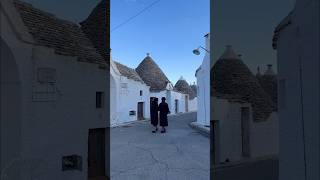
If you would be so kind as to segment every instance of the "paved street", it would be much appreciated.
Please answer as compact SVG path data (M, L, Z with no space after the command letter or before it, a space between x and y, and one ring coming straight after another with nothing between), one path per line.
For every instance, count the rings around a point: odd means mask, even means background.
M210 163L209 152L210 154L209 138L205 137L189 127L189 123L196 120L196 113L189 113L176 116L169 116L169 126L167 129L167 133L163 134L159 132L155 134L151 133L152 127L149 121L137 122L122 127L112 128L111 133L111 180L167 180L190 180L194 179L199 180L208 180L210 174L209 170Z
M214 170L213 175L213 179L222 180L278 180L278 161L277 157L267 157L265 158L253 160L247 162L243 162L238 164L231 165L231 164L223 167L219 167Z

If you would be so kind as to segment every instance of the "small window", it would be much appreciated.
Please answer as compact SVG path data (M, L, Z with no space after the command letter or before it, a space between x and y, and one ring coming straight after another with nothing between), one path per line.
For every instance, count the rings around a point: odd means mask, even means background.
M143 96L143 92L144 91L140 90L140 96Z
M129 111L129 115L132 116L136 115L136 111Z
M126 89L128 88L128 84L126 83L121 83L121 88Z
M104 92L96 92L96 108L103 108L104 102Z

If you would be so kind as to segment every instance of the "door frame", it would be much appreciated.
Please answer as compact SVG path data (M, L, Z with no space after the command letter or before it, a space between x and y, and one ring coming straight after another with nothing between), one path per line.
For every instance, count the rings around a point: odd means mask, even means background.
M189 110L189 99L188 95L185 95L185 112L188 112Z
M137 105L137 120L144 120L145 119L145 115L144 111L145 107L144 108L145 104L144 102L138 102ZM139 108L140 106L138 105L142 104L141 107L142 107L141 111L142 115L142 117L139 117L139 111L140 113Z
M106 128L94 128L88 130L88 146L87 163L87 176L89 180L94 179L98 179L102 177L106 177L106 141L106 130L107 132ZM97 132L102 132L102 138L101 142L103 143L102 148L103 148L102 151L103 153L101 154L103 157L101 161L102 163L103 168L101 168L102 172L101 174L97 174L95 176L93 171L92 173L89 165L91 156L91 151L93 151L90 146L91 145L90 140L90 136L91 138L93 134L91 133L96 133L97 135ZM95 137L94 135L93 137ZM95 150L97 150L96 148ZM93 176L92 174L93 172Z
M175 99L175 114L179 113L179 100L177 99Z
M241 143L242 147L241 152L242 150L242 156L245 157L250 157L251 152L250 151L250 108L248 107L241 107Z

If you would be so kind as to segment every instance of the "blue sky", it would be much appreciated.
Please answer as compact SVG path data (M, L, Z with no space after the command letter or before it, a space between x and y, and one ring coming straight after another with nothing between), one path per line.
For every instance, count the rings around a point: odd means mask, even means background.
M258 65L263 73L266 69L266 64L273 64L275 72L277 67L276 55L276 51L272 49L272 42L273 32L275 28L284 17L288 15L293 8L296 0L220 0L214 0L213 18L213 35L211 36L214 40L213 49L213 57L216 61L221 55L225 49L225 45L232 45L237 53L242 54L242 58L254 74L255 73Z
M111 33L111 45L113 58L132 68L136 67L143 58L149 53L163 70L174 84L182 74L189 82L195 81L194 72L202 62L203 54L199 56L192 55L192 50L199 45L204 45L204 36L209 30L209 0L161 0L150 9L123 26ZM277 25L294 7L295 0L270 0L266 1L238 0L214 0L213 18L213 33L211 36L214 40L212 55L215 61L222 53L226 45L233 45L235 50L239 53L243 55L243 60L255 74L256 66L261 66L263 72L265 68L268 63L274 64L276 70L276 51L271 48L273 31ZM77 23L83 21L97 4L101 0L23 0L30 2L36 7L54 14L58 17ZM152 0L111 0L111 28L116 26L146 7L154 1Z
M194 55L192 52L196 47L205 43L204 35L209 32L210 22L210 17L209 0L195 0L162 0L128 23L117 29L111 32L111 39L112 57L116 60L130 67L136 68L146 55L146 53L150 53L152 57L172 82L174 83L182 76L189 82L193 83L197 80L194 75L196 70L200 65L202 61L204 53L199 56ZM111 0L111 29L112 29L155 1L147 0Z

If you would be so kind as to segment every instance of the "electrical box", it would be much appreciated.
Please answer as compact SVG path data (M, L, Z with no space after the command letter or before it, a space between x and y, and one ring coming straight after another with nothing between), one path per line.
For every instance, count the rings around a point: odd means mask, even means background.
M76 170L82 171L82 157L78 155L71 155L69 156L63 156L62 159L62 169L63 171Z

